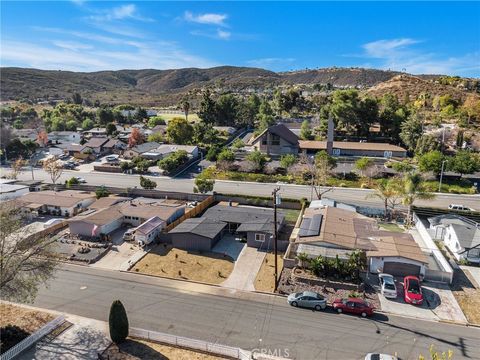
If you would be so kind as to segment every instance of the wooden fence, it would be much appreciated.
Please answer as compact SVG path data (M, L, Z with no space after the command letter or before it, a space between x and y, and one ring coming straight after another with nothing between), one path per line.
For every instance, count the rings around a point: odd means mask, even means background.
M192 208L187 208L185 214L173 222L168 225L165 229L165 232L168 232L174 228L187 219L192 218L200 214L201 213L212 204L215 200L214 196L210 195L212 196L209 196L204 200Z

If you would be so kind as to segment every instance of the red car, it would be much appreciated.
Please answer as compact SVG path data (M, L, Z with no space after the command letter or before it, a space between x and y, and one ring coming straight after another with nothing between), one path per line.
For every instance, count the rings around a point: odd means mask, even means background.
M374 308L369 303L362 299L358 298L347 298L343 299L336 299L333 303L333 308L339 313L343 312L348 313L358 314L364 317L373 315Z
M415 276L406 276L403 283L404 291L404 299L406 303L417 305L423 305L423 296L420 284L420 280Z

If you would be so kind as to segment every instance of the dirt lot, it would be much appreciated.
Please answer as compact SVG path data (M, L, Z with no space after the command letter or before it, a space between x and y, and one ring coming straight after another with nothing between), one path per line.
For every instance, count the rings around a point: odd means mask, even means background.
M257 291L272 292L274 291L274 258L275 258L273 253L267 253L265 258L255 280L254 286ZM277 258L279 273L283 267L283 253L278 253Z
M141 359L164 360L174 359L177 360L212 360L225 359L223 358L203 353L153 342L136 339L129 339L118 346L113 343L102 355L102 359L117 360L132 360Z
M153 275L173 278L177 279L190 280L214 284L218 284L226 280L233 270L234 264L233 259L226 255L217 253L207 252L189 252L171 247L171 245L160 244L154 248L133 267L131 271Z
M10 337L1 341L6 341L1 343L1 352L4 352L17 343L21 341L26 337L37 330L50 321L54 319L53 315L48 313L32 310L19 306L4 303L0 303L0 326L1 332L8 325L12 325L18 327L16 332L17 336Z
M480 325L480 289L475 288L472 282L464 271L460 269L455 270L452 286L451 284L452 291L457 301L469 322L475 324Z

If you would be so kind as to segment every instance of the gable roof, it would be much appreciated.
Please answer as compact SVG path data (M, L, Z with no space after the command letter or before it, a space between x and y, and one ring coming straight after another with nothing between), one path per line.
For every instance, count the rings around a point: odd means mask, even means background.
M155 142L147 142L142 144L141 144L131 148L132 151L142 154L143 153L148 152L159 147L160 145L159 143Z
M298 137L289 129L285 125L280 123L280 124L275 125L268 128L263 131L256 137L251 140L250 139L250 144L254 144L260 140L263 136L265 134L268 132L272 134L276 135L293 145L298 145L299 143Z
M26 203L32 203L52 206L67 207L72 207L76 205L83 200L87 199L94 198L94 194L90 193L76 192L78 191L68 190L57 192L48 190L48 191L33 192L23 195L20 199L21 202Z
M451 226L455 233L459 242L463 249L469 249L474 248L480 246L480 225L472 225L470 224L466 226L464 225L452 224Z
M132 198L124 197L120 197L111 196L107 197L103 197L99 199L97 199L94 203L89 206L89 208L94 209L100 209L109 207L118 203L126 201L131 199Z
M93 137L89 139L89 141L85 144L85 147L97 148L102 146L109 141L109 139L104 137Z
M189 233L194 234L208 238L212 239L216 237L227 225L225 222L213 221L210 219L202 217L203 218L190 218L184 221L177 226L168 233L170 234L174 234Z

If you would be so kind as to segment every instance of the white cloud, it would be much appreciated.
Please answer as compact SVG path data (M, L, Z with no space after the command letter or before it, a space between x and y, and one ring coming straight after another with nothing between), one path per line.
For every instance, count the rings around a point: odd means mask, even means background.
M228 18L227 14L206 13L202 14L196 14L196 15L189 11L184 12L184 20L191 22L202 24L222 26L226 26L228 25L224 21Z
M162 41L129 42L122 45L92 47L78 51L67 42L56 42L55 46L42 45L29 42L8 40L2 42L2 49L0 57L2 66L19 66L58 70L85 71L115 70L126 69L143 69L147 68L166 69L190 67L198 67L203 68L219 65L210 60L188 53L176 44Z
M408 38L399 38L397 39L384 39L371 42L362 45L364 53L357 55L346 55L350 57L357 57L371 59L376 59L377 63L373 63L374 67L399 71L404 71L415 74L459 74L470 73L480 69L480 52L451 57L447 57L437 54L423 51L414 46L424 41Z
M285 65L293 63L296 59L294 58L286 58L272 57L270 58L263 58L248 60L247 63L248 65L256 67L267 68L278 66Z
M91 15L89 18L95 21L110 21L119 20L130 19L149 22L153 21L151 18L143 17L139 12L135 4L127 4L105 10L95 11L97 15Z
M215 39L225 40L229 40L231 37L231 32L222 30L220 29L215 30L217 31L208 31L194 30L190 32L190 34L196 36L200 36Z
M61 48L74 51L79 51L88 49L92 49L92 46L90 45L72 41L54 40L52 43L56 46L60 48Z
M230 32L226 31L225 31L218 29L217 32L218 37L221 39L228 40L230 38L231 34Z

